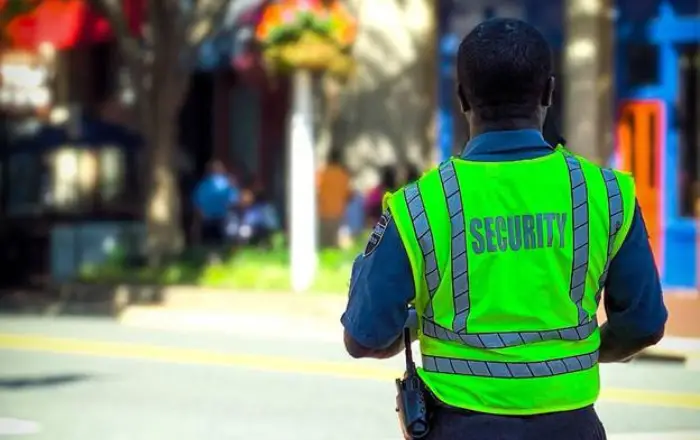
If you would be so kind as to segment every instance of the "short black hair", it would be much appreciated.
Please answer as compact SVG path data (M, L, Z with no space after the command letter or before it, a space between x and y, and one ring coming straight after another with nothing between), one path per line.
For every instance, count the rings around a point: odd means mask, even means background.
M464 97L472 108L482 119L489 120L507 118L531 117L541 103L549 80L553 72L553 64L551 48L542 34L532 26L518 19L497 18L485 21L475 27L462 41L459 47L457 62L457 75Z
M412 183L419 179L421 176L421 174L418 167L414 165L409 165L407 169L406 175L406 179L407 183Z
M380 183L383 187L393 191L397 185L397 174L395 169L391 166L386 166L381 168L380 173Z

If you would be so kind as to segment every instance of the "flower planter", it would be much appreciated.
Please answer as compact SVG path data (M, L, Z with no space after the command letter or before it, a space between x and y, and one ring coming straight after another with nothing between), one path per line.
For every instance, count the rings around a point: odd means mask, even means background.
M350 52L356 36L356 23L354 19L338 1L285 0L273 3L267 6L256 29L256 38L261 47L266 66L274 73L289 73L295 70L306 70L316 72L325 72L338 77L347 77L352 72L353 62Z

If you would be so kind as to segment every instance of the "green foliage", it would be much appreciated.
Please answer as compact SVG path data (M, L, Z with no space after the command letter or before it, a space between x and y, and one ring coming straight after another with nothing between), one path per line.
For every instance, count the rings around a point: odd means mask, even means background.
M264 60L270 72L275 74L286 73L301 69L328 73L339 78L346 78L353 72L354 64L350 51L358 33L356 21L343 6L336 2L326 2L316 1L304 6L290 2L273 2L266 6L256 29L256 39L263 49Z
M42 0L5 0L4 2L0 0L0 23L6 25L15 18L32 12L36 8L40 5Z
M265 45L275 45L293 43L299 40L305 31L311 31L323 37L328 38L331 44L337 44L329 35L331 30L331 22L327 20L320 20L315 14L308 12L299 12L296 16L296 22L285 26L279 26L270 31L270 36L265 40Z
M83 266L79 279L84 282L112 284L189 285L233 290L260 291L290 291L289 254L283 237L274 237L271 249L253 248L243 248L217 258L211 256L223 253L205 249L192 249L176 260L170 262L159 269L152 269L131 260L122 250L116 249L104 264L97 266ZM353 261L362 250L362 240L350 249L327 249L319 252L319 266L315 282L311 289L315 292L330 293L346 293Z
M8 21L20 15L26 14L35 8L41 1L35 0L5 0L4 5L0 9L0 16L4 20Z

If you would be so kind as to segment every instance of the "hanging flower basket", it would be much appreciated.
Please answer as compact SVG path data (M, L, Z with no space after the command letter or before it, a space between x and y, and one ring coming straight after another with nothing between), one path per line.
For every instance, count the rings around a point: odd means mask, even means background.
M356 21L337 0L279 0L268 5L263 12L262 17L256 29L256 38L262 49L263 57L268 68L273 72L280 73L301 69L326 72L337 77L346 77L352 72L354 64L350 51L355 40L357 31Z

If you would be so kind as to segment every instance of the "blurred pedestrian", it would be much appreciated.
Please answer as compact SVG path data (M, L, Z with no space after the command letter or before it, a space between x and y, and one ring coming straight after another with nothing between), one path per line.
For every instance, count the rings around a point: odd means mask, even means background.
M240 192L221 161L213 160L207 165L207 173L200 181L195 188L192 197L195 213L195 220L193 224L193 234L200 244L217 246L223 244L225 233L224 228L232 206L239 202Z
M252 185L244 190L245 194L244 200L241 207L240 223L237 232L237 243L242 244L256 246L270 246L273 234L280 229L280 222L278 214L270 198L268 193L260 181L255 181Z
M347 205L351 197L350 174L342 163L342 151L334 148L330 153L327 164L319 170L317 177L318 199L319 231L320 247L338 247L339 231L344 219Z
M391 166L386 166L381 168L380 173L380 179L378 184L369 191L365 199L365 215L367 222L371 225L375 224L382 214L382 200L386 192L393 191L397 188L397 174L395 168Z

